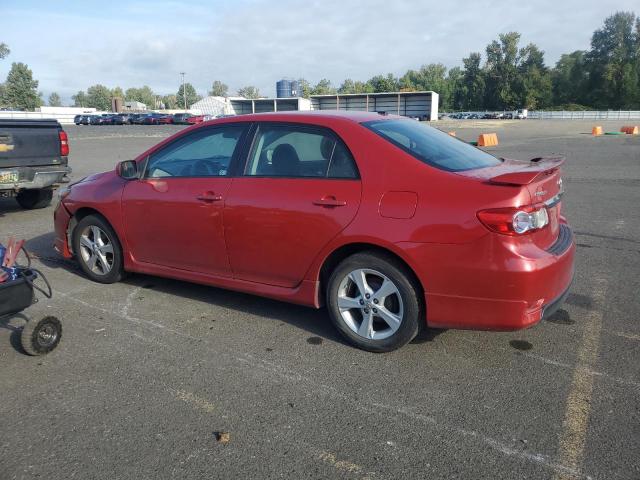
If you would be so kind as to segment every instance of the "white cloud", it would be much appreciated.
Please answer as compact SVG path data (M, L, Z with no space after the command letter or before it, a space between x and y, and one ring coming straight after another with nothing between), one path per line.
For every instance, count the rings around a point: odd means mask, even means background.
M11 46L12 54L0 64L0 78L5 76L11 61L23 61L32 68L43 92L58 91L66 97L95 83L124 87L149 85L159 93L172 93L178 89L181 71L187 72L187 78L203 95L215 79L223 80L234 90L248 84L257 85L264 94L274 94L276 80L282 77L304 77L313 82L325 77L337 85L346 77L365 80L376 74L391 72L397 75L426 63L441 62L449 66L459 65L462 58L472 51L484 52L486 45L500 33L513 30L522 32L522 43L534 42L546 52L547 63L553 64L562 53L588 48L591 34L612 11L605 2L585 0L512 2L492 0L469 0L453 2L382 0L269 1L265 0L180 2L172 0L149 2L139 0L134 2L111 2L98 10L93 2L42 3L42 8L4 1L2 14L4 27L0 39ZM616 5L617 10L633 10L637 1L619 0Z

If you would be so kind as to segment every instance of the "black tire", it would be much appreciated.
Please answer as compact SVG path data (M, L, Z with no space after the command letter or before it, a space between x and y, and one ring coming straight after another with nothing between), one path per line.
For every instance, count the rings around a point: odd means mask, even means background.
M53 189L49 188L43 189L28 189L22 190L17 194L16 199L20 206L25 209L39 209L44 208L50 205L53 197Z
M326 296L326 302L330 317L339 332L352 344L361 349L372 352L387 352L395 350L403 346L415 338L425 321L424 311L421 290L412 273L400 262L390 255L376 252L361 252L353 255L345 259L334 269L327 283ZM341 285L349 273L361 269L370 270L381 274L393 283L397 293L393 294L395 301L399 303L398 294L402 302L401 307L402 314L400 325L394 333L387 337L378 339L364 337L355 332L343 318L338 305L338 298ZM381 318L374 315L374 324L385 326ZM364 315L359 308L354 308L353 317ZM371 311L376 311L376 305L380 310L380 305L369 304ZM370 301L377 300L374 293ZM373 279L377 278L374 272Z
M52 316L48 316L37 322L32 320L27 322L22 331L21 336L21 344L24 351L28 354L34 356L46 354L56 348L62 337L62 325L58 318Z
M102 217L98 215L88 215L78 222L73 232L72 240L73 250L79 265L85 274L92 280L99 283L109 284L119 282L124 277L123 257L121 244L115 232L108 222ZM92 270L87 263L80 244L82 233L94 226L98 227L108 239L108 243L112 246L112 253L105 255L110 264L111 268L104 274L99 271Z

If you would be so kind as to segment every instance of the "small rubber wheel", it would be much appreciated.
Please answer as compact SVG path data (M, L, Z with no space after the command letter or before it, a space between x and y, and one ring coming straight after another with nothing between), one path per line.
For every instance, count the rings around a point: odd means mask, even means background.
M424 320L420 288L410 271L400 262L391 256L375 252L365 252L352 255L341 262L331 274L327 287L327 307L332 321L341 334L351 343L361 349L373 352L387 352L400 348L409 342L417 335Z
M51 203L53 195L53 190L49 187L44 189L29 189L21 190L16 196L16 200L21 207L25 209L39 209L47 207Z
M58 318L52 316L48 316L37 322L31 320L27 322L22 331L21 336L21 344L25 352L30 355L34 356L46 354L56 348L62 337L62 325Z
M104 218L98 215L88 215L78 222L73 232L72 240L74 253L81 268L90 279L97 282L108 284L120 281L124 273L122 247L114 230Z

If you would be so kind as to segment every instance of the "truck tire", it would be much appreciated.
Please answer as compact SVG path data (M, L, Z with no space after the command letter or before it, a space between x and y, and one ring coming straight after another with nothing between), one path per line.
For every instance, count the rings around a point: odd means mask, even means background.
M16 199L20 206L25 209L39 209L47 207L51 203L53 196L53 188L46 188L44 189L28 189L22 190L17 194Z

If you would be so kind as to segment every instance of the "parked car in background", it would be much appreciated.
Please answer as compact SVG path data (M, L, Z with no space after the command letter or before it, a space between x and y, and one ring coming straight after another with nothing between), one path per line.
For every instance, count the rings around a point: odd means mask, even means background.
M120 114L116 114L108 117L109 120L109 124L114 125L123 125L126 123L126 119Z
M130 113L119 113L118 115L122 118L123 124L130 124L129 119L131 115Z
M572 280L575 246L573 234L561 212L561 158L538 158L533 162L500 159L425 124L393 115L379 115L372 112L296 112L247 115L210 121L180 132L110 171L90 176L62 191L54 216L56 249L67 258L75 256L83 272L94 281L113 284L128 271L174 278L238 290L318 308L324 304L337 330L357 347L378 352L394 350L412 340L423 327L510 330L526 328L553 314L564 300Z
M186 120L188 124L198 124L204 122L205 115L195 115L190 117Z
M178 113L173 115L173 123L176 124L190 124L187 120L191 117L193 117L193 114L189 113Z
M130 124L140 125L143 124L144 119L150 114L146 113L136 113L138 114L133 114L130 119Z
M77 125L81 125L81 122L83 115L76 115L74 118L74 124Z
M144 118L142 123L146 125L150 125L169 124L173 123L173 119L172 115L161 114L157 113L151 113Z
M102 125L104 122L104 117L100 115L91 115L89 118L89 125Z

